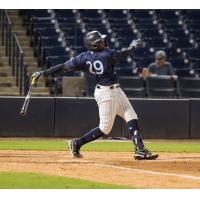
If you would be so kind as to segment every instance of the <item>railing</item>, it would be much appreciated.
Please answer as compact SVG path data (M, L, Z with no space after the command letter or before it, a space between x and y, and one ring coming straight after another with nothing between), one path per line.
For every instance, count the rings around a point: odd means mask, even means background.
M0 36L1 38L1 42L2 46L5 46L5 54L8 58L8 63L12 68L12 76L15 77L16 81L16 86L19 87L19 94L21 95L25 94L25 87L23 87L25 83L26 72L26 68L24 64L24 58L23 51L15 33L12 32L12 24L8 15L7 10L0 9L0 28L1 32Z

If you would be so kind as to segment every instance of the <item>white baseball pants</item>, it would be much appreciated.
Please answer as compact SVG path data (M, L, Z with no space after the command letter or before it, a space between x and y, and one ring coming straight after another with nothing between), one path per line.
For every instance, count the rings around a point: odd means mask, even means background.
M99 127L101 131L105 134L109 134L112 129L113 125L116 115L118 115L124 119L127 122L134 119L138 119L137 115L129 101L127 97L118 84L114 84L116 85L108 86L97 86L101 88L96 88L94 94L95 99L97 103L99 110L99 114L100 122ZM113 89L110 88L112 87Z

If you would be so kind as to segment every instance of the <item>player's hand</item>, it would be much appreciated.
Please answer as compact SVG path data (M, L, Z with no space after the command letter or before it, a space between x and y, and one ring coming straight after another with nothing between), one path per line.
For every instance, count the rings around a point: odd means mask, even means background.
M139 39L137 40L133 40L130 45L131 48L135 48L135 49L139 47L142 47L143 46L143 42Z
M35 81L39 81L37 80L43 75L44 71L38 71L40 72L36 72L32 74L31 79L33 80L34 78Z

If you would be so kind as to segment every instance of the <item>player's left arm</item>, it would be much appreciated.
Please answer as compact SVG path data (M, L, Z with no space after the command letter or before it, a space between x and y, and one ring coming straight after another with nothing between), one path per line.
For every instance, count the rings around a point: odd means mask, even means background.
M113 60L117 63L124 59L125 59L133 53L135 49L139 48L139 47L143 46L143 42L142 41L138 39L139 40L133 40L128 48L126 48L122 50L120 50L113 52L111 56Z

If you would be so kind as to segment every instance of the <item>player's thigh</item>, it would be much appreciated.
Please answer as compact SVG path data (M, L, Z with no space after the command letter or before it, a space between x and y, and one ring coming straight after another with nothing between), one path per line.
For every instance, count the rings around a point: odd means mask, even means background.
M98 105L99 113L100 122L99 125L100 129L106 134L107 134L111 131L114 121L116 114L117 107L116 104L116 99L115 95L111 94L107 94L107 95L102 92L100 94L96 94L95 97L96 100Z
M117 110L117 115L119 115L121 117L127 122L133 119L137 119L138 118L136 113L127 97L124 92L120 89L119 94L119 102Z

